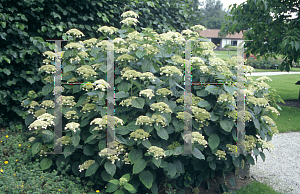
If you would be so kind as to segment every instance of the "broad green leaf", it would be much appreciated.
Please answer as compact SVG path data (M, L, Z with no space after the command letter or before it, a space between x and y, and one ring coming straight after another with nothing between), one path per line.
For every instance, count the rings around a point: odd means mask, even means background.
M150 144L149 140L144 140L146 141L142 141L142 143L146 148L150 148L151 146L151 142Z
M222 128L223 129L227 132L231 132L232 129L234 125L234 122L229 120L222 120L221 119L220 124Z
M119 181L116 179L112 179L114 180L110 180L109 182L115 184L115 185L119 185Z
M210 93L215 94L213 95L218 95L219 93L219 87L211 85L209 85L204 89Z
M225 85L224 83L223 87L224 85L224 90L226 91L231 95L235 94L234 93L235 90L236 92L237 88L237 87L233 85Z
M88 167L88 168L86 172L85 177L91 176L91 175L95 174L98 168L99 168L99 164L96 162L92 164Z
M265 154L262 152L260 152L260 155L263 161L265 161Z
M80 141L80 135L78 134L76 134L72 136L71 139L72 144L76 147L79 143Z
M182 173L184 172L184 166L181 162L180 160L174 160L173 164L176 166L177 172Z
M253 148L254 155L257 156L258 156L260 152L259 151L257 148Z
M208 139L208 143L210 148L213 150L213 149L217 148L220 142L219 136L216 134L211 134Z
M169 136L167 132L164 128L160 128L160 130L155 130L157 131L157 135L161 138L165 140L168 140Z
M25 118L25 123L27 128L34 120L35 120L32 114L28 114Z
M63 72L66 73L72 71L74 71L76 68L76 66L72 65L68 65L63 68Z
M141 160L136 161L133 166L133 174L137 174L142 171L144 170L147 165L147 162L143 159L139 159Z
M86 100L88 96L86 95L81 95L79 99L78 100L78 101L75 106L76 107L80 107L78 106L82 105L83 101L84 103L85 101Z
M157 159L153 157L152 160L153 163L159 168L159 167L161 163L161 158L157 158ZM169 149L169 151L170 151L170 150Z
M205 159L204 155L201 153L201 151L196 148L194 148L192 152L193 156L197 158L203 160L201 159Z
M107 182L112 179L112 176L109 174L108 174L106 170L103 170L101 173L101 178L105 181Z
M142 70L143 72L147 72L150 71L150 68L152 64L150 61L146 60L145 59L142 63Z
M216 164L215 161L210 161L209 163L209 167L213 170L217 169L216 168Z
M128 92L124 93L126 92L123 91L116 93L115 96L116 99L121 98L125 98L129 96Z
M197 96L201 97L205 97L209 95L208 91L207 91L204 89L200 90L197 90L196 95L197 93Z
M164 168L168 173L166 174L169 175L171 176L169 177L174 177L175 176L177 171L176 170L176 166L174 164L170 163L168 163L168 167Z
M31 78L26 78L26 82L27 81L31 84L33 84L35 81Z
M53 84L46 84L42 89L42 94L45 96L50 93L50 92L54 90L54 88Z
M210 118L211 121L217 121L219 118L219 116L215 115L214 112L210 112L211 117Z
M35 142L32 147L32 155L34 155L38 153L41 149L42 147L42 143L40 142Z
M53 141L54 137L54 136L53 132L52 132L48 130L43 130L42 133L42 137L45 143L46 141L46 143L52 141Z
M211 105L206 101L204 100L202 100L197 104L201 107L207 107Z
M141 159L142 159L143 155L143 153L141 149L133 149L129 152L128 156L128 160L129 158L130 162L134 164L135 163Z
M131 104L132 102L132 106L136 108L143 109L145 102L146 101L142 98L135 98L137 99L132 99Z
M115 164L111 164L113 163L109 160L105 163L104 167L108 174L110 174L112 176L115 174L116 170L116 165Z
M256 129L260 130L260 125L259 120L255 117L253 117L253 121Z
M149 189L152 187L153 180L153 176L151 172L149 171L144 171L140 173L139 176L140 181Z
M85 144L91 141L97 137L98 135L99 134L94 134L90 136L86 139Z
M124 91L125 93L129 91L132 86L132 84L124 82L120 82L122 83L118 84L117 89L120 91Z
M151 190L152 194L158 194L158 190L157 183L154 181L152 185Z
M46 169L50 168L53 162L52 159L48 158L44 158L40 163L40 166L42 170L46 170Z
M115 194L124 194L124 191L120 190L118 190L113 193Z
M9 69L5 68L2 70L6 75L10 75L11 73L11 71Z
M255 162L252 156L247 155L247 160L249 164L254 165L255 165Z
M67 145L69 146L66 146L63 152L67 154L64 154L65 158L73 153L75 150L76 149L75 146L71 145Z
M119 188L119 185L116 185L112 183L108 183L107 190L106 188L105 193L111 193L115 191Z
M84 127L88 125L89 123L90 125L90 118L88 118L84 119L84 120L80 122L80 127Z
M130 181L130 173L126 174L121 177L124 178L128 181Z
M124 183L124 188L130 192L133 193L137 192L136 191L136 190L132 185L128 183Z
M140 59L141 58L145 55L145 54L146 53L141 50L137 50L136 52L136 56Z
M83 153L88 156L90 156L94 155L93 146L88 144L84 146L83 149Z

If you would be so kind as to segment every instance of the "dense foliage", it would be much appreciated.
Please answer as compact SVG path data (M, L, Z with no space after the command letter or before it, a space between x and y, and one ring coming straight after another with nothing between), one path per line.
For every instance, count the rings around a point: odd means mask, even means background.
M40 169L59 169L87 180L89 185L93 185L101 188L101 193L158 193L158 182L160 177L166 176L178 186L186 187L199 184L218 173L230 171L246 162L254 165L254 161L249 152L253 151L255 156L265 157L263 150L273 146L269 142L273 134L278 132L276 125L271 117L275 118L280 113L269 104L275 104L280 98L272 92L264 81L268 77L263 77L255 81L248 77L245 84L246 104L246 111L237 113L235 98L237 94L235 85L204 85L192 86L192 123L193 131L190 137L184 135L184 70L185 59L183 54L187 40L197 40L201 38L198 34L199 30L205 30L203 26L197 25L181 32L170 32L159 34L148 28L143 28L141 33L130 27L138 22L136 12L123 12L122 28L103 26L97 30L104 34L97 39L93 38L75 42L84 35L78 28L67 31L63 38L70 40L62 53L62 80L70 82L90 82L94 84L76 85L63 85L62 90L63 136L60 140L63 145L63 152L70 152L72 154L46 155L45 152L53 150L53 104L53 78L50 74L55 72L54 58L55 54L51 51L43 52L47 58L40 70L44 84L43 89L43 103L36 102L34 92L29 93L29 98L22 102L23 106L29 108L30 114L25 118L26 126L36 134L30 139L32 146L28 154L40 155ZM193 82L236 82L237 64L236 59L223 60L214 56L215 45L211 42L195 41L191 44L193 49L192 66ZM105 80L107 69L107 47L108 41L104 39L108 36L114 42L115 58L115 117L115 155L106 149L106 91L109 85ZM244 147L249 154L241 155L236 152L236 114L245 120L246 134ZM185 138L190 138L193 143L192 154L182 154ZM246 65L245 72L250 72L254 69Z
M137 24L138 28L150 26L158 31L162 32L163 29L181 31L190 26L191 21L197 21L199 10L192 7L188 0L182 1L177 0L167 1L162 0L150 2L145 0L136 1L126 0L97 0L74 1L38 0L34 1L28 0L20 1L4 0L0 0L0 81L0 126L10 126L12 130L26 130L22 121L28 113L22 111L19 105L27 97L28 91L33 90L37 93L41 92L43 83L37 75L37 70L42 63L43 59L41 54L47 50L54 50L54 43L46 40L61 38L62 34L65 29L75 28L80 30L85 34L86 38L91 38L96 36L95 30L104 25L110 25L120 28L120 16L123 11L127 9L135 10L140 15L140 23Z

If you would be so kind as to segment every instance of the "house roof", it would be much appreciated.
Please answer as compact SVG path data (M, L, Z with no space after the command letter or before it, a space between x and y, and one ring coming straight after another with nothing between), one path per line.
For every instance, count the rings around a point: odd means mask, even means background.
M218 32L221 30L219 29L206 29L208 30L200 31L200 36L202 36L208 38L218 38ZM230 35L230 34L226 36L226 38L231 39L243 39L243 34L241 31L240 33L236 33L232 35Z

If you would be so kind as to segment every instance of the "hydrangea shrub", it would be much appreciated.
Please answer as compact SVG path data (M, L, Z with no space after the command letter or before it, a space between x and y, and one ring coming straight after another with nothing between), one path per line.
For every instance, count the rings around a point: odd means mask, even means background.
M54 111L53 78L50 74L55 72L54 54L51 50L44 53L48 57L43 61L47 64L40 68L45 85L43 89L44 101L40 104L34 101L34 95L21 103L33 117L27 119L28 128L36 133L30 140L32 155L40 155L42 169L54 168L59 169L66 165L71 165L69 173L87 180L88 184L106 193L143 193L147 192L158 193L158 185L159 177L166 176L178 185L187 187L191 185L199 186L202 181L214 176L218 172L231 171L246 161L254 166L254 160L249 152L254 152L255 158L259 155L264 159L263 150L273 147L270 141L274 133L278 133L274 119L280 114L274 106L281 98L263 81L270 78L262 77L255 81L247 76L245 84L245 115L237 115L245 121L245 148L248 152L247 156L236 153L236 128L235 123L237 114L235 97L237 89L235 85L192 85L192 115L188 115L192 120L193 132L188 136L184 136L184 53L186 41L202 38L198 34L199 30L205 30L203 26L198 25L181 32L170 32L159 34L145 27L141 33L130 27L138 22L136 13L130 11L122 14L124 18L122 29L104 26L97 30L105 36L77 42L69 42L62 53L62 80L69 82L88 82L92 84L76 85L62 85L63 136L61 140L64 152L71 152L71 154L53 155L46 155L45 152L53 150L54 135L53 116ZM212 42L198 41L193 42L192 68L193 82L237 82L237 58L232 58L225 61L215 56L213 50L215 46ZM106 104L106 92L109 85L106 81L107 40L102 40L107 36L113 41L115 53L115 132L114 151L106 147L106 131L107 127ZM73 40L83 37L83 33L76 29L70 29L64 37ZM193 141L192 154L184 156L184 140L189 138ZM253 68L245 65L245 72L252 72Z

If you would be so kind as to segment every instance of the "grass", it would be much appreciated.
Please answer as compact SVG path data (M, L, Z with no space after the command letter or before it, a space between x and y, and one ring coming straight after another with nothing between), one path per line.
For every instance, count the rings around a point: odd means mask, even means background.
M43 172L39 169L37 157L31 157L29 153L26 152L31 143L27 141L31 134L27 134L18 132L12 132L16 129L8 129L0 134L0 141L0 191L3 193L33 193L32 191L39 193L70 193L74 194L97 193L95 189L87 186L85 182L80 181L79 178L71 177L68 176L63 172L60 176L56 170ZM300 75L278 75L274 76L268 76L274 81L266 81L273 88L275 88L283 100L297 99L298 97L299 86L295 85L296 81L300 80ZM282 111L279 111L281 115L275 120L280 133L291 131L300 131L300 121L297 116L300 115L300 110L296 108L282 106ZM253 180L253 182L235 192L238 194L261 194L265 193L276 194L280 194L267 185ZM255 79L259 76L250 76Z
M254 73L255 72L281 72L279 69L255 69ZM300 68L296 68L294 67L289 70L292 72L300 72ZM287 72L285 71L284 71L283 72Z
M228 51L214 51L216 55L216 57L223 59L223 60L229 58L228 53ZM237 51L229 51L229 55L231 56L232 55L236 55L237 53Z

